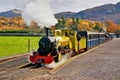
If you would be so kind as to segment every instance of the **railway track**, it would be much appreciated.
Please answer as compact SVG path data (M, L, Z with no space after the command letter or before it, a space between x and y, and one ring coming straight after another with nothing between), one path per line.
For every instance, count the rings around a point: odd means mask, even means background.
M24 54L22 55L18 55L5 58L1 58L0 60L0 64L4 63L5 62L19 58L24 56L28 56L28 54Z
M49 73L51 69L50 68L42 67L41 67L37 65L30 64L28 61L28 56L26 55L22 55L24 56L15 57L7 59L3 60L5 59L1 60L0 65L0 80L29 80L29 78L36 77L34 76L49 74Z

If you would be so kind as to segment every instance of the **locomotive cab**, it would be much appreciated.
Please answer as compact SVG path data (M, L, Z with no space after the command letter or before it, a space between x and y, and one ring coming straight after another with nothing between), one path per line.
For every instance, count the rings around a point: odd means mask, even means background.
M55 30L55 36L57 43L57 47L58 51L64 51L64 49L71 49L72 47L72 43L70 37L70 30L66 29L63 29L59 30Z

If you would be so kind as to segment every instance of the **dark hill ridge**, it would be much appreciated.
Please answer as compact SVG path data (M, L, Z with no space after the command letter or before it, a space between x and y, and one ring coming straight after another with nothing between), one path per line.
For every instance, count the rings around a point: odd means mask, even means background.
M73 18L71 17L77 18L77 17L82 19L86 19L99 21L110 20L114 21L116 23L120 24L120 2L116 4L108 4L96 7L84 10L77 13L67 12L55 14L56 18L61 18L63 16L66 18Z
M0 13L0 16L5 17L11 18L17 16L21 16L22 11L15 9L13 10L12 10Z
M55 14L56 19L57 18L61 18L64 17L65 18L69 18L73 17L76 13L72 12L63 12Z

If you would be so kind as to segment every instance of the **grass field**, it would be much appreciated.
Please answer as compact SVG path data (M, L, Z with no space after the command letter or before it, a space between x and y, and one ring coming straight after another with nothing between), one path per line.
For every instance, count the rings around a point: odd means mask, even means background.
M21 36L0 36L0 57L9 56L20 54L23 54L28 52L28 39L30 39L30 50L35 49L35 51L38 47L38 42L40 38L41 37L35 37Z

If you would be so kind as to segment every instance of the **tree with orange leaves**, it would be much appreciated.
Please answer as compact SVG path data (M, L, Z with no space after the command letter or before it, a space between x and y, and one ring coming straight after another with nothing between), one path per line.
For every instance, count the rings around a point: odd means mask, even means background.
M105 23L107 27L107 32L114 32L112 33L119 31L120 31L120 26L116 24L112 21L110 20L106 20Z

